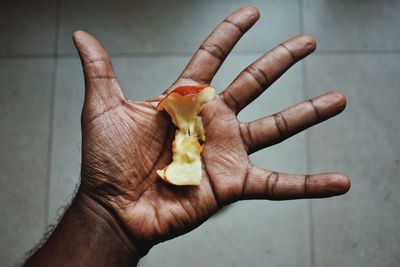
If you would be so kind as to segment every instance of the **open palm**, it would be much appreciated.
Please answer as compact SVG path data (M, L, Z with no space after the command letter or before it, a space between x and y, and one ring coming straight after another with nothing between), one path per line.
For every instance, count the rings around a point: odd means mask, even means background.
M304 102L283 111L249 123L240 123L237 118L237 113L258 96L294 63L315 50L315 40L306 34L287 41L268 52L247 68L220 94L202 108L201 114L206 132L206 141L202 151L203 176L201 185L179 187L165 183L156 175L156 170L163 168L171 162L171 147L175 130L167 114L156 111L155 107L165 93L181 85L209 84L225 58L239 39L255 22L259 16L258 11L251 7L244 7L226 18L205 40L175 83L162 95L147 101L132 101L125 98L119 86L107 52L92 36L84 32L76 32L73 37L84 67L86 89L82 120L83 145L82 150L82 171L81 192L105 208L123 229L129 239L133 241L141 254L145 254L151 246L189 231L198 226L224 205L238 200L255 198L282 199L326 197L345 193L349 187L349 180L341 174L295 175L274 172L253 166L249 161L248 154L277 143L309 127L341 112L345 106L345 98L340 93L332 92Z

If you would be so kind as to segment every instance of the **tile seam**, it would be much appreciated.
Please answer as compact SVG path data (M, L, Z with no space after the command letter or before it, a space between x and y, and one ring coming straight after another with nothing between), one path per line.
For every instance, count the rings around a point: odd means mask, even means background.
M56 25L56 29L54 41L54 54L52 58L53 60L53 68L51 86L51 96L49 125L48 152L47 165L48 163L47 170L46 192L45 201L45 224L46 228L49 223L50 191L51 177L52 159L53 137L54 114L55 106L55 100L56 82L58 70L58 46L60 27L61 0L57 0L57 4Z
M367 50L321 50L321 49L314 52L313 55L317 55L321 56L328 55L396 55L400 54L400 49L386 50L373 49ZM191 52L136 52L118 53L114 53L110 52L111 58L136 57L155 57L186 56L191 56L194 52L195 51ZM73 53L61 54L56 53L54 54L36 54L14 55L0 55L0 60L4 60L13 59L17 60L32 59L43 59L78 58L78 55ZM267 49L260 51L234 51L229 54L231 55L261 55L267 51Z
M313 217L312 206L312 200L308 199L307 202L308 217L309 245L309 263L311 267L315 267L315 254L314 247L315 249L314 240ZM310 157L310 147L309 149L310 139L309 133L308 129L305 133L305 142L306 164L306 173L310 173L311 168ZM305 97L308 98L307 89L308 84L307 83L307 79L306 60L302 60L302 72L303 92ZM305 33L304 12L304 0L299 0L299 10L300 28L302 33Z

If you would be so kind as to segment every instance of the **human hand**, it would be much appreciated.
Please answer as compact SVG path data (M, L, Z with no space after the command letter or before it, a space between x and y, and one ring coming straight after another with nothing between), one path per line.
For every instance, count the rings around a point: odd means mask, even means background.
M289 108L283 111L249 123L238 122L237 114L266 89L294 63L311 53L315 48L315 39L306 35L298 36L281 44L265 54L242 72L224 91L203 107L201 113L207 138L202 151L203 173L201 185L179 187L167 184L157 176L156 170L163 168L171 162L171 145L174 135L174 128L168 116L164 113L156 111L155 107L164 94L181 85L209 84L224 60L238 40L258 20L259 14L255 8L246 7L240 9L224 20L205 40L177 80L163 95L147 101L132 101L125 98L118 83L107 52L93 37L84 32L75 32L74 40L82 61L85 77L85 99L82 115L82 159L81 182L79 193L88 203L115 224L143 257L155 244L188 232L198 226L223 206L242 199L285 199L327 197L342 194L348 191L350 183L346 177L337 173L330 173L314 175L293 175L262 169L251 164L247 155L275 144L311 126L338 114L344 109L346 101L344 96L337 92L328 93Z

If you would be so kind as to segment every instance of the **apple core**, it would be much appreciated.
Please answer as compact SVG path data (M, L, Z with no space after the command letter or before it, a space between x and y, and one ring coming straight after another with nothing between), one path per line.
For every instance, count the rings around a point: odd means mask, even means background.
M215 96L215 92L214 88L208 85L200 85L198 86L182 86L175 89L168 94L165 98L161 100L157 107L159 111L165 110L170 116L174 125L176 126L175 139L172 144L173 160L170 164L161 170L157 170L157 174L166 182L177 185L200 185L202 175L201 156L202 146L199 141L205 142L205 132L200 114L201 106L212 100Z

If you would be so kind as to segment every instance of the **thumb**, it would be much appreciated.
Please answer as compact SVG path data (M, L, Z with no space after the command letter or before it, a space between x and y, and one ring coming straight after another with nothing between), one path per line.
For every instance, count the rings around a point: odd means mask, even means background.
M126 99L125 98L120 87L113 69L110 57L107 52L99 42L94 37L87 33L82 31L78 31L73 34L73 40L79 54L83 68L85 83L85 94L84 113L88 112L92 116L96 116L114 108Z

